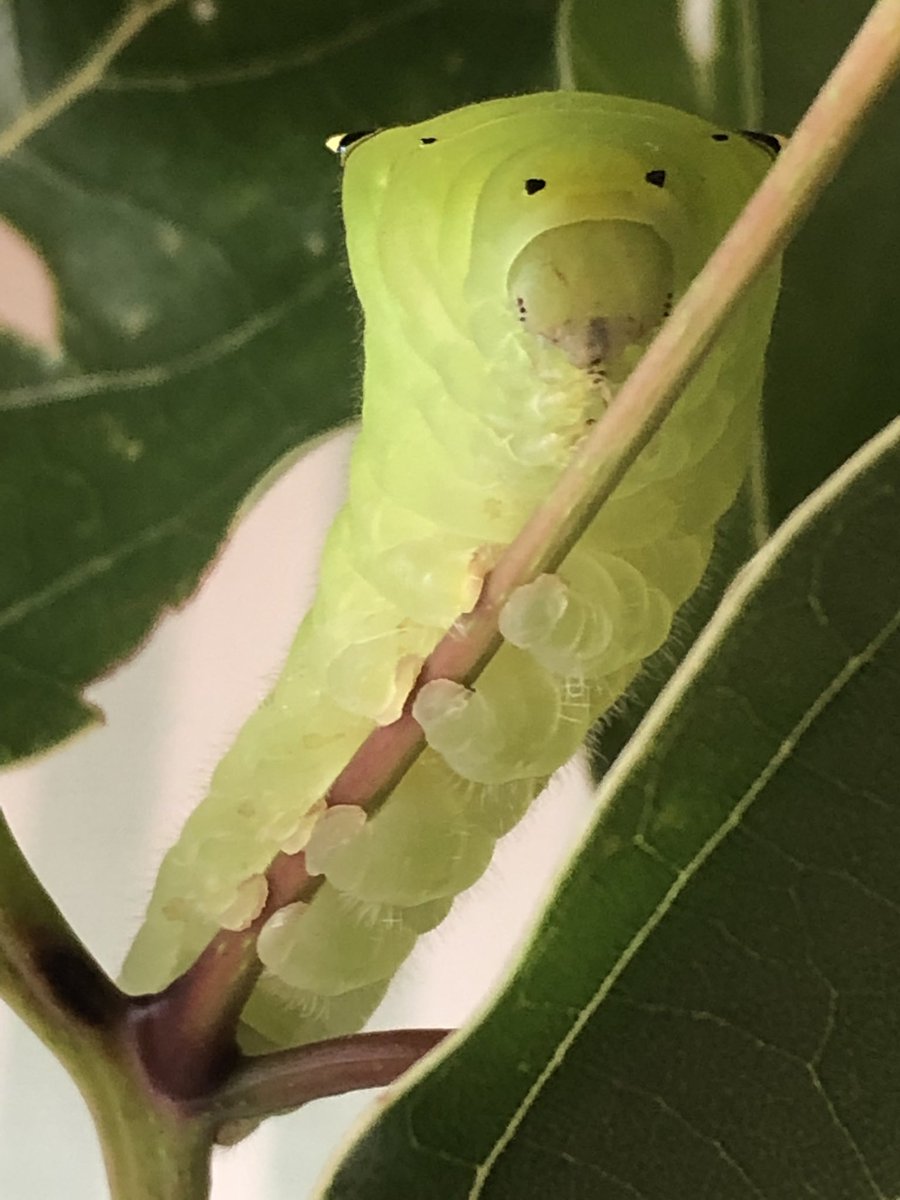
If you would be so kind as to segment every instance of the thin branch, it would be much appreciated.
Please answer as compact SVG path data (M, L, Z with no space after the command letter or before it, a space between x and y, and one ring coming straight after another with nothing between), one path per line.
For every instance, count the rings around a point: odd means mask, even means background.
M311 1101L356 1090L385 1087L394 1081L443 1040L452 1031L440 1029L399 1029L355 1034L326 1040L296 1048L243 1059L224 1085L202 1101L200 1112L217 1123L254 1120L291 1111Z
M37 102L19 115L0 135L0 158L8 157L36 132L48 125L69 107L99 84L111 63L118 55L154 17L173 4L176 0L131 0L122 16L90 54L68 75Z
M879 0L744 212L687 291L611 406L582 444L550 495L536 510L487 579L475 609L459 619L425 664L415 690L436 677L471 682L500 645L497 617L512 592L541 572L555 569L662 422L749 283L780 252L846 155L868 112L896 74L900 57L900 0ZM235 1013L251 991L259 969L252 953L256 935L276 907L310 894L319 881L309 879L302 855L278 855L267 872L271 901L251 929L240 933L221 931L168 994L170 1001L157 1015L189 1035L176 1050L169 1041L169 1054L185 1061L233 1042ZM424 747L423 733L411 716L412 695L399 721L375 731L339 775L329 794L329 802L374 807L388 794Z

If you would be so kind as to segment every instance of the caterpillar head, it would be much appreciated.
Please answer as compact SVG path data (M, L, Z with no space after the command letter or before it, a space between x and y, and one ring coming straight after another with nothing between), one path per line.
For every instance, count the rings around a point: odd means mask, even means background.
M345 164L344 199L351 267L365 313L379 309L422 349L458 340L462 331L485 356L502 356L503 346L525 332L583 372L613 380L625 375L682 290L702 265L706 248L723 233L768 165L760 137L723 134L702 120L658 105L610 97L565 92L497 100L464 108L420 124L334 140Z

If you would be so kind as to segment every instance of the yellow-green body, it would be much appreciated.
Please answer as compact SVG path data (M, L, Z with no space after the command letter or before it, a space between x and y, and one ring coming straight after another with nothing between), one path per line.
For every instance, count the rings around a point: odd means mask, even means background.
M592 722L614 702L670 630L673 613L700 583L719 516L730 506L746 473L757 423L764 353L777 291L777 267L754 285L665 423L554 577L543 577L515 595L502 616L506 643L471 691L439 682L425 688L414 706L430 745L385 806L365 824L320 808L331 782L373 728L397 719L423 661L458 615L474 605L486 570L555 481L578 441L608 403L664 317L732 222L770 164L761 146L669 108L600 95L558 92L488 102L359 141L346 156L343 201L350 265L365 317L363 426L352 456L348 499L327 537L317 593L274 689L217 768L209 792L163 864L147 918L126 965L125 982L136 990L157 989L185 967L221 924L239 928L257 914L265 897L264 870L277 851L308 847L308 862L327 878L311 904L281 913L264 930L259 944L266 971L245 1013L247 1044L289 1044L347 1031L363 1023L420 932L435 925L488 864L496 839L515 824L551 773L576 751Z

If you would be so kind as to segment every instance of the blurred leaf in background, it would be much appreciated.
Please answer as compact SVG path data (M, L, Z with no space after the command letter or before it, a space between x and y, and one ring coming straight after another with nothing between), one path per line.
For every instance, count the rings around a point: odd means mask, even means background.
M0 763L44 750L99 717L82 700L81 689L135 650L167 607L183 602L193 591L249 489L289 453L355 414L359 379L358 318L344 263L337 163L322 147L328 133L406 121L498 93L552 86L552 0L394 0L337 0L327 5L302 5L293 0L196 0L174 3L150 21L84 92L18 142L16 121L97 56L132 8L105 0L22 0L2 9L6 37L1 111L10 117L0 169L0 213L29 239L53 276L59 323L40 346L6 335L0 353Z
M900 411L900 356L897 352L897 315L900 310L900 137L900 90L896 86L880 104L847 162L821 199L785 257L784 283L770 352L766 396L766 420L772 518L777 522L868 438ZM788 134L870 8L868 0L808 0L802 5L762 0L759 19L765 86L765 120L768 127Z
M660 4L657 0L633 0L627 5L600 3L595 0L562 0L557 35L562 86L647 99L695 113L729 128L756 125L761 107L761 81L756 6L751 0L725 0L713 4L679 3Z

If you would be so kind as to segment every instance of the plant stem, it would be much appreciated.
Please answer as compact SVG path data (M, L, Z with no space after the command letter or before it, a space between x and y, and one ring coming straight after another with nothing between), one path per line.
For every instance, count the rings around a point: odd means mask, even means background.
M203 1200L208 1194L209 1161L213 1140L212 1123L186 1114L168 1098L155 1091L145 1075L129 1033L128 1014L131 1001L119 991L77 937L28 864L0 812L0 994L67 1069L91 1110L102 1146L113 1200Z
M171 1095L190 1100L205 1093L222 1081L235 1064L237 1053L235 1034L240 1014L262 969L255 948L259 932L275 911L301 896L307 898L322 882L306 873L304 854L279 855L268 871L272 880L263 909L247 929L240 931L219 930L190 968L158 994L138 999L129 1016L130 1025L146 1071L159 1087Z
M96 1075L89 1089L82 1089L93 1116L102 1146L112 1200L208 1200L210 1183L210 1163L214 1141L214 1128L209 1120L189 1117L169 1101L148 1095L147 1091L119 1069L119 1063Z
M78 1082L86 1062L103 1045L109 1032L124 1013L126 1000L77 937L34 874L14 838L5 818L0 812L0 995L63 1063Z
M449 1034L450 1030L402 1029L362 1033L334 1038L295 1048L244 1059L221 1088L203 1102L204 1112L220 1121L253 1120L290 1111L313 1100L357 1090L387 1086L415 1064Z

